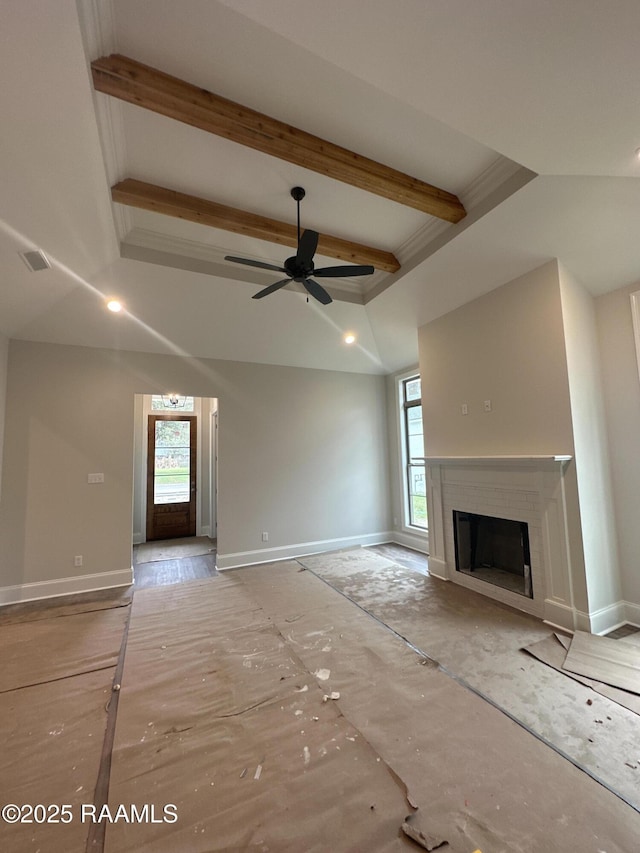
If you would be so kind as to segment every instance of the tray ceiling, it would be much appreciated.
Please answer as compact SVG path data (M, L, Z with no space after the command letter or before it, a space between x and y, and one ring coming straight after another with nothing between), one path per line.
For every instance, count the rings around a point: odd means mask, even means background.
M532 5L491 2L442 4L412 0L341 3L294 0L185 0L179 4L145 0L60 0L55 13L35 0L27 0L5 12L1 91L5 131L0 142L4 192L0 203L1 330L10 337L169 352L344 370L389 372L417 361L417 328L436 316L557 257L594 295L640 280L640 253L634 227L640 208L633 76L640 11L636 3L618 2L607 16L597 2ZM165 73L196 87L307 134L430 185L459 200L467 215L455 223L342 180L325 165L275 155L267 145L252 147L94 89L90 64L115 52ZM273 280L270 273L234 267L223 259L229 253L281 265L291 250L256 233L240 233L164 213L112 200L112 188L127 178L295 227L291 186L305 186L301 226L395 256L401 269L378 268L372 277L330 281L334 303L326 308L308 304L296 284L253 304L250 296ZM31 275L17 252L38 247L52 260L52 269ZM104 296L116 294L129 312L115 321L103 312ZM345 329L355 329L361 345L347 351L339 342ZM326 245L316 255L318 267L337 262Z

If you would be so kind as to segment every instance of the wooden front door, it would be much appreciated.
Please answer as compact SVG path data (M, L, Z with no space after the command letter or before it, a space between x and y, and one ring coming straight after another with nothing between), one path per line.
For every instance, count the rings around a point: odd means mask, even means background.
M167 539L192 536L196 534L197 417L174 414L149 415L148 432L147 482L147 513L146 536L147 540Z

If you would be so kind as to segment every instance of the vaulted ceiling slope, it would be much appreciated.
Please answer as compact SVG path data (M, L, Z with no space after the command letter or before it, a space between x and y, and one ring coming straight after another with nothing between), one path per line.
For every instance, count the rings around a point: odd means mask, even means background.
M149 0L25 0L3 5L0 33L0 102L3 130L0 136L0 332L16 338L362 372L389 372L417 362L417 327L557 256L594 295L640 280L640 244L635 234L640 212L640 169L635 76L640 4L628 1L468 0L322 0L182 0L178 3ZM304 186L301 224L322 234L316 266L330 266L337 258L376 266L373 276L330 280L331 306L310 303L295 282L259 302L250 296L274 280L269 272L227 263L230 254L281 266L296 235L296 214L291 187ZM182 102L162 111L94 89L95 64L115 53L181 81ZM253 147L176 118L170 110L194 107L184 93L203 90L237 106L237 115L268 117L269 139L279 139L280 154L259 141ZM368 171L379 181L379 168L433 188L459 209L451 220L370 190ZM357 186L332 171L330 155L344 150L365 176ZM47 254L52 268L32 274L17 253L37 247ZM295 139L315 139L308 156L287 157ZM127 310L116 318L103 310L106 296L120 297ZM347 349L340 341L345 330L356 332L358 344ZM361 260L352 247L377 252L376 260ZM251 231L247 222L274 225Z

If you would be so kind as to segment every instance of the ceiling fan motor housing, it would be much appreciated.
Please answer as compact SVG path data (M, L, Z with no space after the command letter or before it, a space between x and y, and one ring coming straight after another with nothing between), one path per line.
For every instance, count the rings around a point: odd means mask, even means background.
M301 282L313 274L314 270L314 265L312 261L310 264L301 264L297 256L293 256L284 261L284 268L289 275L296 281Z

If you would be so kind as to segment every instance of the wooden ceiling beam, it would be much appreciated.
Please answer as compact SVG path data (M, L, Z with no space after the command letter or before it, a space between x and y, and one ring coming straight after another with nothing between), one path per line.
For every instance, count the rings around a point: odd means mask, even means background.
M113 54L94 61L91 65L95 90L121 99L275 157L279 158L452 223L460 221L467 213L457 196L341 147L119 54Z
M113 201L119 203L159 213L286 246L297 248L297 227L289 224L220 204L204 199L133 179L128 178L112 187L111 193ZM371 264L377 269L395 273L401 266L393 254L374 248L328 235L320 234L317 250L319 254L356 264Z

